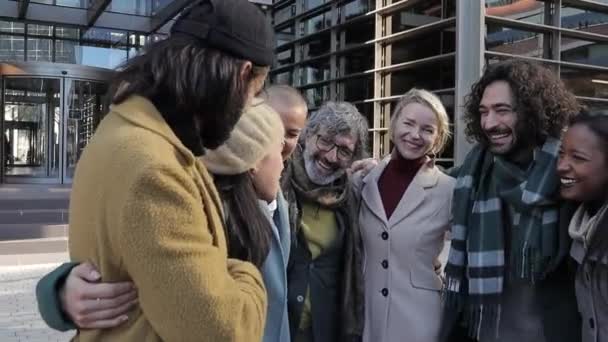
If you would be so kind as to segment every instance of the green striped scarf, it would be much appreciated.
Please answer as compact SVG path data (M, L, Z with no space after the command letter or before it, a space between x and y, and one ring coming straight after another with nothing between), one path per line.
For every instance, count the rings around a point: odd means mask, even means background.
M534 160L527 170L522 170L502 157L494 155L481 145L477 145L467 156L464 163L457 172L457 179L453 201L453 211L452 242L446 272L447 283L445 293L448 309L464 310L471 336L479 336L482 324L490 324L497 329L499 324L501 296L505 277L505 246L510 246L507 252L509 259L509 275L515 279L523 279L533 283L543 277L553 259L557 257L559 241L558 224L559 209L557 199L559 183L556 168L559 140L548 139L544 145L534 151ZM511 242L504 244L505 228L510 229ZM504 226L505 217L511 221L508 227Z

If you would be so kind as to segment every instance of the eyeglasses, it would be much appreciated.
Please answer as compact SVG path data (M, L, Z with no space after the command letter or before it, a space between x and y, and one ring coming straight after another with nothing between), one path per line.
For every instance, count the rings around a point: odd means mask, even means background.
M319 150L323 152L329 152L335 148L337 148L337 152L336 155L338 160L344 162L348 162L353 158L354 152L349 149L349 148L335 144L334 142L325 138L321 135L317 135L316 145Z

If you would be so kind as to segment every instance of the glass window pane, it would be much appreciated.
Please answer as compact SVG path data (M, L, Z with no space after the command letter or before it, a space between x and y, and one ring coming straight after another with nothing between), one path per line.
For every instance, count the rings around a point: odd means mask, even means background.
M7 21L0 21L0 32L17 33L24 33L25 27L26 26L22 23L13 22Z
M300 56L302 60L308 59L326 54L330 52L330 47L331 42L330 40L331 36L329 32L314 37L310 42L305 43L300 46Z
M83 35L82 39L87 40L99 42L112 44L113 45L119 43L126 45L127 43L127 33L123 31L119 31L108 29L95 28L91 28L86 31Z
M331 12L326 12L306 20L302 21L300 26L301 34L304 35L308 35L322 30L331 27Z
M329 86L323 86L315 88L311 88L304 90L304 95L307 102L310 108L318 108L323 103L329 100L329 95L330 93Z
M114 69L126 61L128 56L126 49L112 49L104 47L92 46L82 46L76 42L63 40L56 40L56 62L61 63L65 63L85 65L110 69ZM131 48L131 57L135 56L137 51Z
M47 36L52 36L53 32L53 26L46 25L42 25L28 24L28 35Z
M23 61L25 60L24 52L25 54L24 43L24 38L19 36L4 35L0 35L0 61L14 62Z
M455 52L455 32L452 30L442 30L428 33L408 40L402 40L392 44L392 50L391 63L395 64L422 59L443 54Z
M546 13L543 1L531 1L509 0L486 0L486 14L488 15L501 17L539 24L550 23L550 14Z
M37 61L52 62L53 52L53 47L52 40L50 39L28 38L27 43L27 61Z
M526 31L490 24L487 25L486 48L489 51L499 52L516 55L521 55L531 57L543 58L544 54L543 44L545 40L551 40L550 35L530 31ZM546 51L547 54L551 51Z
M373 69L374 65L374 53L373 46L369 46L362 49L358 49L354 51L352 51L345 55L340 56L338 59L338 63L337 67L338 71L338 76L345 76L350 74L362 72L368 70Z
M426 64L403 70L396 71L391 73L391 95L394 96L403 94L414 87L430 90L435 90L451 88L455 88L455 59L450 59L438 63Z
M340 31L338 35L338 48L346 48L355 45L359 45L366 42L374 39L375 28L373 20L365 20L367 21L358 22L347 25L344 30Z
M295 4L289 4L289 5L279 8L274 11L274 20L275 24L278 24L290 19L294 16L296 15L296 8Z
M75 28L61 27L57 26L55 30L56 30L56 36L65 38L78 39L79 37L79 29Z
M119 1L112 1L108 7L106 11L112 12L116 12L120 13L140 15L147 16L151 15L152 9L152 0L121 0Z
M339 21L342 22L349 20L362 15L368 12L373 10L375 7L375 1L371 0L355 0L342 5L339 8Z
M604 66L608 66L608 43L585 41L577 39L569 38L562 36L561 43L561 61L572 62L582 64Z
M278 66L282 66L294 63L294 56L293 49L286 49L288 50L281 51L277 53L277 64Z
M308 63L301 67L302 73L302 78L300 84L306 84L324 81L330 78L330 70L329 59L323 59Z
M77 42L64 40L56 40L55 45L55 61L58 63L62 63L77 64L77 59L76 54L77 48L79 45Z
M571 92L578 96L601 98L608 98L608 72L602 71L578 69L562 66L561 69L561 78Z
M292 85L293 83L292 72L290 71L286 72L285 72L275 75L274 78L274 82L272 83L279 84L283 84Z
M31 2L44 4L51 5L55 5L69 7L84 8L88 8L88 5L90 0L31 0Z
M352 102L361 101L366 99L373 98L373 76L365 76L346 80L337 84L338 98L343 99L345 101Z
M303 12L313 9L327 2L330 2L327 0L303 0L302 7L303 5Z
M278 47L287 44L291 42L295 39L294 28L295 27L291 26L287 28L276 32L277 45Z
M590 11L585 9L581 9L570 7L563 7L561 11L561 21L562 27L572 29L602 34L606 34L605 28L602 24L608 23L608 14ZM608 5L608 0L603 0L601 1L597 1Z

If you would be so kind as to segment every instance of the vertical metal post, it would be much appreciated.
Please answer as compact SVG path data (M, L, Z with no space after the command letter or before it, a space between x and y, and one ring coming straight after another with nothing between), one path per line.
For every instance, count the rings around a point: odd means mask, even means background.
M454 155L455 165L460 165L463 161L471 146L466 139L464 125L462 119L464 108L465 98L470 91L472 85L480 78L484 64L485 41L485 2L482 0L469 0L465 1L457 1L456 22L456 91L454 114L454 144L455 148Z

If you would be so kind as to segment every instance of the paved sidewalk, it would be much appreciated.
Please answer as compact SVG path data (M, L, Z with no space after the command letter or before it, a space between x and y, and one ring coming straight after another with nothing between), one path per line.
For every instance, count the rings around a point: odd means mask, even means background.
M63 333L54 331L47 327L39 315L35 298L35 287L38 280L45 274L59 264L44 264L42 265L12 266L0 266L0 342L60 342L69 341L74 334L73 332Z

